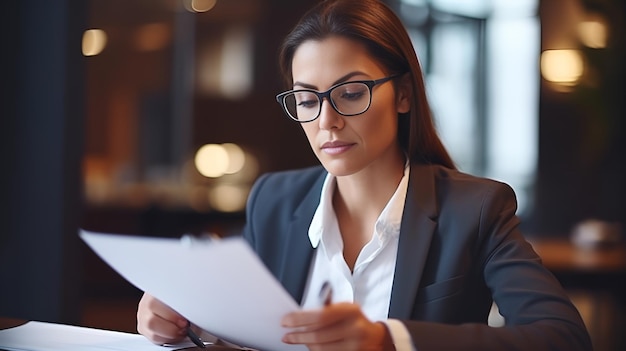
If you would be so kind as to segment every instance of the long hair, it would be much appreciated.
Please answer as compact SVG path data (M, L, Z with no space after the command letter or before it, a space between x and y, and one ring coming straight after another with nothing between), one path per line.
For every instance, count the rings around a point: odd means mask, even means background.
M426 95L422 71L410 38L400 19L387 5L377 0L326 0L318 4L307 12L284 40L279 55L279 65L287 85L292 84L292 61L296 50L306 40L320 40L333 35L345 37L363 43L371 56L389 70L388 74L398 74L409 73L413 92L410 111L405 114L399 114L398 131L398 141L401 147L407 154L411 163L436 164L455 169L454 163L441 141L435 128L432 114Z

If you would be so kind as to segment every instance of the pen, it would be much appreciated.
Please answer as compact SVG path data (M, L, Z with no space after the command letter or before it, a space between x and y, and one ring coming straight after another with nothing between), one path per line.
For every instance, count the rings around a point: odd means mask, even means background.
M186 328L186 333L188 337L197 347L202 348L206 348L206 347L204 343L200 337L193 331L191 327L191 323L188 321Z
M332 300L332 288L329 282L325 281L322 285L320 290L320 294L319 295L321 303L323 306L327 306L331 304Z

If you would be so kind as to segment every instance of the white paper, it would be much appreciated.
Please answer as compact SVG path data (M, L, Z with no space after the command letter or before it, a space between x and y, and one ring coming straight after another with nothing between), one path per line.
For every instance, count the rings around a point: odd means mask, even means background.
M261 350L283 351L306 350L303 345L289 345L282 342L281 338L288 330L280 326L280 320L287 312L297 311L300 307L273 276L243 238L235 237L214 241L198 241L191 243L177 239L128 236L81 231L80 236L98 255L122 276L138 288L151 294L171 307L193 323L214 335L236 344Z
M141 335L121 332L41 322L31 321L20 326L0 331L0 346L1 350L20 351L38 351L42 350L51 351L161 351L178 349L194 345L182 345L174 347L166 347L153 344Z

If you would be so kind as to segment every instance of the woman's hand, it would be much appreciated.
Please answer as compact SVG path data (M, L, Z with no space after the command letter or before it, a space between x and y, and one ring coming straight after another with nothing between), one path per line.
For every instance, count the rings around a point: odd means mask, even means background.
M381 322L375 323L368 320L363 314L359 306L351 303L338 303L316 310L298 311L287 314L282 321L282 326L295 329L283 336L283 342L290 344L304 344L312 351L322 350L327 351L336 350L340 351L357 350L362 351L366 350L379 351L394 350L390 335L385 325Z
M180 342L186 335L187 320L182 316L171 308L149 294L144 293L138 305L137 318L137 329L139 333L143 335L152 342L156 344L173 343Z

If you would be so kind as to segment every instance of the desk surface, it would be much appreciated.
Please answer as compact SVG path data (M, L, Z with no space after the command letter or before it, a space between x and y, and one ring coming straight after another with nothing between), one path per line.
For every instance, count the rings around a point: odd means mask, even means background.
M196 350L225 351L239 351L242 349L233 348L225 346L219 345L208 345L204 349L196 347L188 347L181 349L177 350L191 351ZM14 327L19 326L26 323L26 320L10 318L0 317L0 330ZM0 351L5 350L0 345Z
M575 245L570 241L566 239L531 239L530 242L535 250L539 255L547 268L553 271L560 272L575 271L581 273L626 273L626 244L617 244L605 247L589 248L582 248Z

